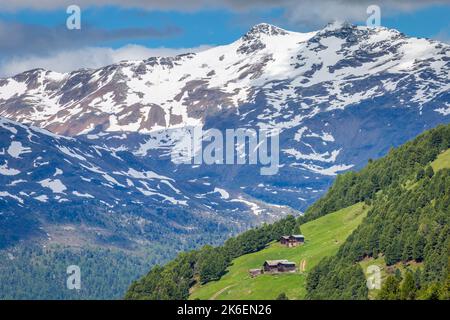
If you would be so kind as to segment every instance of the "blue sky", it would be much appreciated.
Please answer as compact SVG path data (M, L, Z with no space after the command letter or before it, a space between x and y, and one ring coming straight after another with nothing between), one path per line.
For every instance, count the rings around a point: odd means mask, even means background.
M281 1L279 5L268 1L251 0L246 7L234 0L217 1L215 6L202 7L202 0L184 1L182 6L177 0L150 1L129 0L130 8L117 2L81 0L81 30L69 30L65 27L67 16L65 0L45 1L42 7L29 0L17 0L14 4L0 10L0 76L9 75L37 67L50 68L59 71L67 71L81 67L96 67L115 62L119 59L131 59L144 58L149 55L171 55L186 51L197 51L211 46L230 43L238 38L256 23L268 22L293 31L310 31L319 29L333 19L345 20L358 24L364 24L367 17L366 9L369 2L345 0L331 2L327 0L322 2L309 0ZM430 1L428 5L411 0L404 2L403 6L397 6L385 1L380 1L382 25L399 30L410 36L433 38L443 41L450 42L450 1Z

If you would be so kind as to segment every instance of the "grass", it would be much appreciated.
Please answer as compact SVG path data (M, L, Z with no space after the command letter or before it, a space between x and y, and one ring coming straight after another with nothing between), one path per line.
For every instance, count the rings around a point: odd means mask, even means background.
M450 168L450 149L447 149L447 150L439 155L436 160L434 160L431 164L432 167L435 172L436 172L441 169L448 168Z
M275 299L282 291L291 299L303 299L306 293L305 283L307 274L323 257L334 255L339 247L361 222L370 208L361 203L359 203L309 222L301 226L301 230L306 240L305 244L294 248L287 248L276 242L272 243L266 248L260 251L242 256L234 260L228 271L220 280L211 282L201 286L195 286L191 292L190 299L231 299L235 300L248 299ZM294 262L299 266L301 262L306 261L305 270L294 274L261 275L252 279L248 273L249 269L261 267L265 260L274 260L277 259L287 259Z
M367 273L369 266L374 265L379 267L381 272L381 283L383 283L389 275L394 275L396 269L399 269L404 276L406 270L414 271L419 268L422 267L422 263L418 263L413 261L406 263L401 262L394 265L388 267L386 264L383 256L380 256L375 259L371 258L365 259L359 263L364 271L366 276L366 278L372 274ZM378 289L370 289L368 295L369 299L375 299L378 294L380 290Z
M384 257L381 256L375 259L373 258L365 259L360 262L360 264L367 278L372 275L368 272L369 265L370 266L374 265L379 267L381 272L381 283L383 283L385 279L386 279L388 275L387 268L384 258ZM368 298L373 300L374 299L375 299L378 294L380 290L378 289L370 289L368 294Z
M446 168L450 168L450 149L447 149L447 150L443 152L433 161L430 164L433 169L434 173L442 169ZM409 190L411 190L418 186L418 182L416 181L410 180L405 183L404 187Z

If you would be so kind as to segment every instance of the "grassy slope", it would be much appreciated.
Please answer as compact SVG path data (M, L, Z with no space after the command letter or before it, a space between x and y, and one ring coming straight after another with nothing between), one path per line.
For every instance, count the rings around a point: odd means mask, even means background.
M339 247L360 223L367 213L368 208L360 203L301 225L301 230L307 240L304 245L294 248L287 248L277 243L273 243L263 250L242 256L234 260L227 273L218 281L211 282L204 285L194 287L190 298L209 299L275 299L281 292L285 292L290 299L302 299L306 293L305 283L307 272L324 257L334 255ZM293 274L269 275L262 275L252 279L248 274L248 269L261 267L264 260L287 259L294 262L299 266L302 261L306 260L306 267L305 272Z
M436 160L431 163L431 165L433 169L435 172L441 169L446 168L450 168L450 149L447 150L439 155Z
M421 264L414 263L410 263L407 265L398 264L393 268L389 268L387 267L383 257L382 256L375 259L372 258L361 261L360 264L365 273L370 265L375 265L381 268L381 277L382 281L397 268L402 271L407 268L413 270L421 266ZM439 155L436 160L431 163L432 169L436 172L441 169L450 168L450 149L449 149ZM374 299L377 295L379 290L374 289L369 291L369 299ZM412 184L407 188L411 188L416 184ZM366 272L366 276L368 275Z

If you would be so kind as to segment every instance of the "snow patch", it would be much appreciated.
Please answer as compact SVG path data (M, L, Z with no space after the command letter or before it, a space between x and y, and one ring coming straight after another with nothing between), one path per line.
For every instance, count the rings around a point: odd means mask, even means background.
M89 198L93 198L95 197L90 194L86 193L81 193L77 191L73 191L72 193L76 196L79 197Z
M64 193L65 190L67 190L66 186L58 179L53 180L51 179L45 179L39 182L39 184L43 187L51 189L53 193Z
M21 199L21 198L11 194L8 192L4 191L0 191L0 197L9 197L14 199L20 203L23 204L23 199Z
M32 152L31 151L31 149L27 147L23 147L21 142L16 141L12 141L7 151L8 153L11 157L19 159L21 154L28 153Z
M215 193L219 193L222 199L226 200L229 199L230 195L229 194L226 190L216 187L215 187L213 192Z
M6 160L6 163L4 165L0 166L0 173L1 175L10 176L16 175L20 173L20 171L15 169L9 168L8 167L8 163Z
M48 198L46 195L41 195L33 198L41 202L47 202Z

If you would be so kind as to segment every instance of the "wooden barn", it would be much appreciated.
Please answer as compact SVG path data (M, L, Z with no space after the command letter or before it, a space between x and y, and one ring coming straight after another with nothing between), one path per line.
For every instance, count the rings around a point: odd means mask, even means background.
M287 260L268 260L264 262L263 269L265 273L278 273L291 272L295 272L296 270L296 264Z
M304 243L305 239L303 235L292 235L288 236L282 236L280 239L280 243L283 245L290 247L294 247Z

